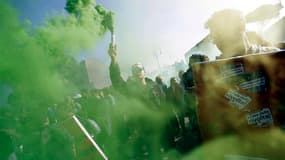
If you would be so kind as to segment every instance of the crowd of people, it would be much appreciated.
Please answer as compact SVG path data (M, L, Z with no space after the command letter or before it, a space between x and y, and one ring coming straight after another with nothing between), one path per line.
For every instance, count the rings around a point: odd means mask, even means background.
M79 153L76 152L76 145L78 140L65 128L72 123L71 116L75 114L81 121L102 149L110 159L180 159L183 155L192 151L197 147L202 145L202 141L197 118L197 110L195 90L195 84L192 71L192 64L197 63L210 61L206 55L194 54L189 59L189 68L185 71L178 72L176 77L171 77L169 86L166 85L164 81L159 75L153 80L145 76L145 70L143 64L137 63L131 66L132 75L126 80L122 78L119 65L117 61L117 49L115 45L110 44L108 53L111 59L111 63L109 69L112 86L101 90L91 89L82 90L79 94L68 97L63 101L59 103L50 105L46 110L40 129L36 131L30 132L38 143L32 143L25 141L23 136L19 136L2 126L0 132L1 143L0 144L0 159L80 159ZM212 41L222 53L219 59L245 55L255 53L274 51L280 50L263 40L262 43L255 41L258 35L254 35L246 31L245 26L245 19L239 11L226 9L213 14L211 18L207 21L206 26L210 32L210 36ZM11 117L8 112L1 113L1 117ZM14 121L22 121L27 120L24 116Z

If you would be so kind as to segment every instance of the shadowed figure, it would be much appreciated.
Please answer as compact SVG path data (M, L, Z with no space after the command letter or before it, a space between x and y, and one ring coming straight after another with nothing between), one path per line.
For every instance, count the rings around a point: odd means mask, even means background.
M250 42L249 36L253 37L251 33L247 34L246 31L246 22L245 18L240 11L231 9L226 9L224 10L218 11L213 14L210 19L206 22L205 27L209 29L210 33L210 37L212 41L222 53L219 58L227 58L236 56L240 56L255 53L275 51L278 51L278 48L272 47L264 47L260 45L255 43L254 38Z

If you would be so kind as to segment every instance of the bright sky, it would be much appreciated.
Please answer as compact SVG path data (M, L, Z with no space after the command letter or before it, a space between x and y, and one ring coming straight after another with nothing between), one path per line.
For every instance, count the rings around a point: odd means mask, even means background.
M142 62L145 66L146 70L152 70L157 69L158 65L156 60L153 55L162 52L159 56L159 61L161 65L171 64L178 60L184 58L184 54L207 34L207 30L204 29L204 23L214 11L226 8L233 8L238 9L246 13L253 10L263 4L268 4L277 3L279 0L192 0L97 0L96 2L103 5L105 8L113 10L116 14L115 19L115 27L116 39L118 46L118 59L121 66L124 71L129 71L131 63ZM22 2L14 0L22 11L22 18L29 18L36 23L48 13L56 11L62 11L66 0L26 0ZM107 53L107 49L110 39L110 35L106 35L106 37L97 45L97 49L92 54L108 65L109 59Z
M275 0L201 0L197 1L183 0L119 0L115 3L120 3L119 6L110 5L113 0L97 0L97 3L101 3L107 7L113 9L116 14L116 31L119 54L119 62L124 69L128 70L130 65L138 61L144 63L147 70L157 69L158 65L157 62L153 55L154 54L162 53L159 57L160 65L171 64L183 58L186 51L187 51L203 38L208 32L204 28L204 23L214 11L226 8L233 8L238 9L246 13L251 11L263 4L279 2Z

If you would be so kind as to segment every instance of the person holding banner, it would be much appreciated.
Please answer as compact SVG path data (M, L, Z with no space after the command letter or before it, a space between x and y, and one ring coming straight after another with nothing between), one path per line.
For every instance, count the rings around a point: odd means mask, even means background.
M264 46L257 44L253 44L251 40L249 35L246 31L246 20L240 11L232 9L223 9L225 10L218 11L213 14L210 19L206 22L205 26L210 32L209 36L212 41L222 53L219 58L228 58L236 56L240 56L250 54L256 53L269 52L278 51L279 49L275 47L269 46Z

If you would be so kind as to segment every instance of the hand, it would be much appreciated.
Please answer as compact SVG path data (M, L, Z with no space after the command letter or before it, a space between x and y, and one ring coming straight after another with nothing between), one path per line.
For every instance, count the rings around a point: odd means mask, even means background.
M109 48L108 53L111 58L112 62L113 61L116 59L117 53L117 46L115 45L113 46L111 42L109 45Z

